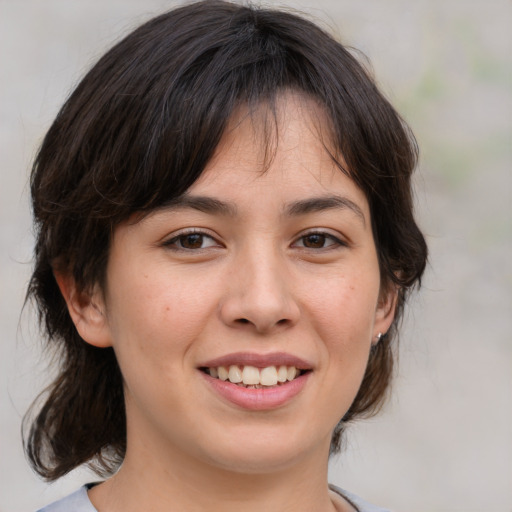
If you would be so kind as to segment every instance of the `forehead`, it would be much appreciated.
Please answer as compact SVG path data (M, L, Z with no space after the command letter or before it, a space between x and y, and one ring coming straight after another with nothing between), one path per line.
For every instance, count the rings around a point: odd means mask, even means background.
M318 101L302 92L290 90L285 90L278 93L270 100L253 105L242 104L232 114L219 144L215 151L208 169L220 155L225 156L228 151L232 153L238 151L237 157L242 159L259 157L251 163L261 166L263 171L269 167L279 151L281 157L285 156L286 152L298 148L305 153L310 152L315 153L319 156L330 158L335 157L344 165L343 158L338 153L333 142L332 122L324 108ZM246 150L249 141L252 151L249 155Z
M187 194L203 194L209 192L223 195L249 188L255 193L287 196L292 195L320 195L335 192L353 195L356 200L366 203L364 195L351 178L346 164L342 156L334 146L330 119L321 105L313 99L301 93L287 91L280 94L273 103L260 104L252 108L246 105L239 108L232 115L222 138L206 168L198 179L188 190ZM253 198L261 200L261 196Z

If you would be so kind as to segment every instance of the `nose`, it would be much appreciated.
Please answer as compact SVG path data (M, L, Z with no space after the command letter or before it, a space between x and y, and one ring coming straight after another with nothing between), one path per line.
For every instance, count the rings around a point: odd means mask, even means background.
M220 305L220 313L222 321L231 327L243 328L255 331L260 334L266 334L290 327L296 324L300 316L300 309L293 291L293 280L285 261L285 257L277 254L275 250L261 250L240 255L233 264L226 293Z

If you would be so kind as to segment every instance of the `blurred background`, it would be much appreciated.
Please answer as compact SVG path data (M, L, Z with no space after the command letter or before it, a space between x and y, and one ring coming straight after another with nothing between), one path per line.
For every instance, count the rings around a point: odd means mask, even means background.
M399 363L392 398L380 417L354 425L347 435L345 451L331 462L331 481L395 512L511 512L512 508L512 6L511 0L299 0L264 3L297 8L315 19L344 42L365 52L382 88L412 127L421 147L420 167L416 179L417 212L432 253L423 289L411 302L401 339ZM83 74L110 45L145 20L177 4L169 0L0 0L0 421L0 512L28 512L96 478L81 470L48 487L29 470L21 448L20 421L28 406L47 381L47 370L41 354L37 327L29 308L21 315L25 289L31 268L32 236L28 202L28 173L35 151L61 104Z

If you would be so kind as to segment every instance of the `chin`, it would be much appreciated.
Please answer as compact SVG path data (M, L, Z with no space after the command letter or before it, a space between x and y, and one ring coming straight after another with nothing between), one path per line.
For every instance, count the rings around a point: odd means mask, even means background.
M330 444L330 432L322 438L322 442L313 443L310 431L292 433L288 428L281 428L277 429L273 428L267 429L263 428L258 430L247 428L242 432L217 439L215 450L211 452L211 447L205 447L205 454L209 459L210 464L225 470L242 474L265 474L282 471L297 465L302 459L306 459L313 453L324 452L327 461Z
M264 453L261 449L246 450L242 453L238 452L234 453L224 453L210 460L210 464L220 469L233 473L252 475L266 474L280 472L288 469L296 465L300 456L296 450L292 451L274 450L267 448Z

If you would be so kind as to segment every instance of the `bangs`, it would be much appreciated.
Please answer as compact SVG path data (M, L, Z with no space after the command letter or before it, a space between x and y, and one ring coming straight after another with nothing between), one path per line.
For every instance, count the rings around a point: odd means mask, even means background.
M256 12L227 4L201 4L201 17L211 16L211 24L194 24L191 20L195 15L193 8L177 10L172 17L163 15L140 27L131 37L131 50L126 52L126 42L122 41L101 59L86 77L70 100L70 104L81 106L81 111L72 113L73 120L80 119L80 132L75 140L82 141L75 154L72 181L80 175L83 185L90 185L96 191L98 201L92 213L96 218L110 218L115 224L137 211L144 212L155 208L184 193L198 178L211 158L235 110L244 105L252 111L265 102L275 114L276 97L285 89L300 91L313 98L324 108L331 123L329 138L333 156L341 154L356 182L364 191L368 186L358 172L361 167L379 169L374 145L389 146L389 141L382 140L382 115L385 109L377 103L384 101L349 52L311 23L286 13ZM264 128L267 157L271 159L272 127L269 122ZM77 196L71 202L78 213L84 210ZM220 11L233 10L231 19ZM345 170L339 157L334 157L341 169ZM63 124L61 129L79 131Z

